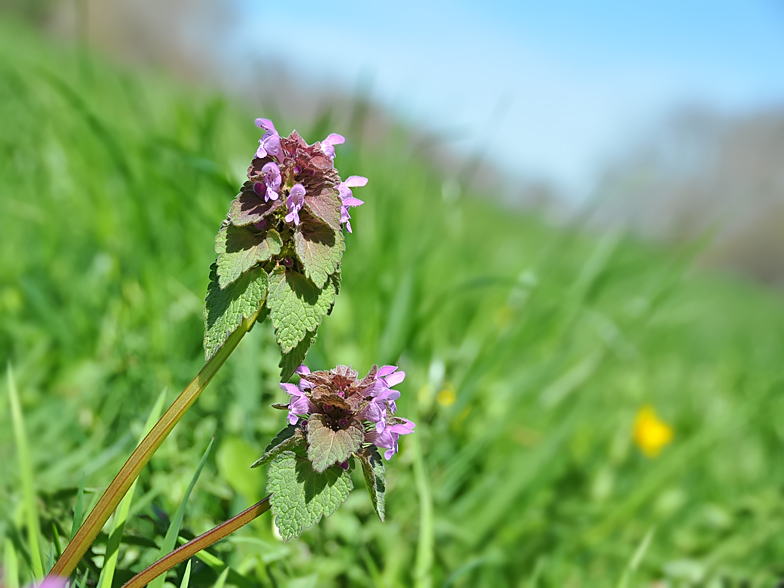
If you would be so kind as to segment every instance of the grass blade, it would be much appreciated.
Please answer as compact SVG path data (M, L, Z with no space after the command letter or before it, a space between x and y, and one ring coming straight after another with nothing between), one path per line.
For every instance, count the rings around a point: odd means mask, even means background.
M4 570L1 578L7 588L19 588L18 575L18 558L12 542L10 538L6 537L4 544Z
M180 503L170 524L160 549L158 557L162 558L168 554L174 549L177 538L179 534L188 500L193 489L207 460L214 442L214 437L210 442L204 454ZM165 580L165 573L156 578L149 584L149 588L162 588Z
M84 508L84 491L85 477L83 474L78 491L74 511L74 516L70 538L73 539L77 531L82 524Z
M429 588L432 584L431 572L433 561L434 539L434 520L432 491L419 438L411 439L411 444L414 455L414 475L420 502L420 525L419 538L417 547L414 573L415 583L418 588Z
M138 479L133 482L114 515L109 532L109 537L104 565L99 582L99 588L111 588L116 567L124 527L130 509ZM159 419L162 412L167 389L164 389L156 401L146 421L140 443Z
M618 588L628 588L631 578L638 568L650 544L655 530L651 528L645 536L633 555L625 571L618 584Z
M30 553L34 575L41 579L44 575L40 549L40 530L36 498L33 481L33 474L22 412L12 368L9 362L7 369L7 376L12 418L21 478Z
M214 588L224 588L225 583L227 578L229 574L230 568L226 567L221 573L213 587Z
M191 560L188 560L186 567L181 584L180 583L180 588L188 588L189 584L191 569Z

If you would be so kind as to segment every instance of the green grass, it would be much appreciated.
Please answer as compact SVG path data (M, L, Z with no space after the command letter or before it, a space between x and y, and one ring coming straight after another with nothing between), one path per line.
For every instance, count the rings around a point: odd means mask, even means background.
M84 475L84 512L131 451L161 388L181 390L202 365L202 306L215 235L258 141L255 116L271 115L283 133L295 126L310 142L337 131L348 137L335 162L342 173L368 176L347 242L341 294L307 361L315 369L350 363L363 372L373 363L399 363L407 373L399 412L418 422L416 436L401 438L402 452L388 464L387 524L377 521L365 491L358 488L336 514L288 545L279 542L266 515L194 561L188 582L183 565L168 578L174 585L279 586L643 586L660 579L672 586L772 586L784 576L784 419L784 300L742 281L692 270L690 251L655 250L624 234L594 235L575 226L556 230L536 218L500 209L490 193L445 199L444 179L403 129L395 128L381 144L361 145L362 115L341 121L327 108L318 120L285 121L269 110L252 110L217 94L180 86L160 76L133 74L44 42L15 23L0 26L0 359L13 365L26 429L42 539L38 546L45 566L53 553L54 529L66 540ZM180 536L192 538L264 496L264 472L248 469L285 419L267 405L284 400L276 378L279 354L268 324L254 329L144 471L135 490L114 575L115 587L153 561L208 442L215 435L215 446L188 501ZM23 470L19 468L7 388L0 387L0 528L7 568L18 568L20 585L31 580L34 564ZM630 438L635 413L648 403L674 428L675 438L656 460L643 457ZM85 586L97 581L108 539L104 533L78 572ZM447 385L456 390L456 403L444 407L436 396Z

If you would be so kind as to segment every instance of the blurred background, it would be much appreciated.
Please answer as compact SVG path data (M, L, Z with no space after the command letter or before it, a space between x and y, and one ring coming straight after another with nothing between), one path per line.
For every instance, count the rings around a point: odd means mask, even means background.
M195 560L191 586L213 586L228 566L228 586L775 586L784 580L784 466L784 398L784 3L778 0L745 2L531 3L398 2L393 7L348 1L285 3L191 0L0 0L0 357L14 367L30 444L44 559L53 557L69 535L80 485L88 505L124 461L161 390L170 402L201 366L201 308L215 233L258 142L255 116L272 118L283 135L295 127L310 143L336 131L347 137L335 163L342 175L368 176L344 259L342 292L307 361L313 370L350 362L362 373L374 363L399 363L407 373L400 412L419 423L389 467L388 523L378 523L360 483L344 508L291 544L280 543L267 517ZM247 469L284 421L266 405L281 400L276 378L278 354L267 324L254 330L143 473L128 521L115 586L152 561L210 437L216 445L187 505L182 537L190 538L243 509L264 495L264 473ZM9 402L0 402L0 530L8 587L30 578L29 528ZM103 535L81 567L81 586L96 586L108 538ZM180 586L181 568L168 579Z

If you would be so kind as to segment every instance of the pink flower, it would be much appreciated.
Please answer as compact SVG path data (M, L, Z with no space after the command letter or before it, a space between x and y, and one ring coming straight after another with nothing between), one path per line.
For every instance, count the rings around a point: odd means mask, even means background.
M295 225L299 225L300 221L299 217L299 213L304 203L304 197L306 193L305 188L300 184L296 184L291 188L287 202L289 212L285 217L285 222L289 223L293 221Z
M345 181L338 184L337 188L342 201L341 214L340 222L345 225L350 234L352 230L350 223L350 216L348 208L362 205L364 202L354 197L351 188L354 187L364 187L367 183L369 179L359 176L349 176Z
M345 138L339 134L331 133L327 138L320 142L321 148L324 154L332 160L334 160L335 154L335 150L334 146L345 142Z
M280 137L273 124L269 119L257 118L255 121L256 126L264 129L264 133L259 141L260 145L256 153L256 157L263 158L270 155L281 161L283 157L283 153L280 142Z

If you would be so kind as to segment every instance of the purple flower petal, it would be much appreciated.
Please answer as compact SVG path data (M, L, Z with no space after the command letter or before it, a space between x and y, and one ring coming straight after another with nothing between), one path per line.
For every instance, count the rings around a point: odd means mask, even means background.
M387 384L391 387L396 385L402 382L405 378L405 372L399 371L401 372L396 372L386 377L385 378Z
M265 200L277 200L279 196L279 191L281 183L281 176L280 169L276 163L272 162L267 162L262 168L262 173L265 179L266 193L264 194Z
M389 365L380 367L376 374L376 378L381 378L389 375L395 372L399 368L396 366Z
M345 142L345 138L341 135L335 133L331 133L322 143L322 144L326 143L334 146L335 145L342 144Z
M279 384L281 390L292 396L299 396L303 394L302 392L296 385L288 383Z
M265 130L273 133L277 133L277 132L272 121L268 119L261 118L257 118L255 121L256 126Z
M300 375L307 375L311 373L309 369L306 365L302 364L294 372Z
M343 184L349 187L363 187L368 183L368 179L364 177L360 176L349 176Z
M273 124L269 119L258 118L254 121L257 126L264 129L264 133L259 141L260 145L256 153L256 157L262 158L271 155L275 157L279 160L283 160L283 154L280 142L280 137Z
M352 206L350 207L359 206L365 203L364 202L352 196L349 196L343 200L343 206Z
M296 226L300 223L299 214L298 214L304 203L305 189L302 185L298 183L291 188L287 202L290 213L285 216L285 222L289 223L293 221Z
M325 155L331 159L334 159L335 155L335 150L334 146L345 142L344 137L338 134L332 133L327 138L320 142L321 149Z

